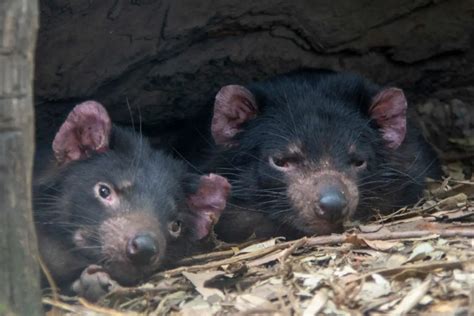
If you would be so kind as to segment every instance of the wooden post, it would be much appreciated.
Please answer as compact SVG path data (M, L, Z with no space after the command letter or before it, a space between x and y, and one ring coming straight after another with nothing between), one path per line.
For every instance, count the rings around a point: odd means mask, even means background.
M40 298L39 272L37 260L37 245L33 222L31 203L32 164L34 149L33 81L34 65L34 54L38 25L38 0L0 0L0 7L0 315L43 315Z

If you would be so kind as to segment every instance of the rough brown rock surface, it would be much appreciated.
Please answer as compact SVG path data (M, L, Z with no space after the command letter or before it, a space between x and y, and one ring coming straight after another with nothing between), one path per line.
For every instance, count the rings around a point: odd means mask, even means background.
M290 1L129 0L58 0L50 1L42 0L41 5L41 27L37 52L36 97L39 122L66 110L76 102L86 99L96 99L104 103L111 112L114 120L126 123L130 121L129 105L135 117L140 113L144 124L152 127L154 131L177 130L209 105L219 86L230 83L242 83L305 66L350 70L359 72L381 84L397 85L407 90L415 102L426 102L435 91L445 88L455 92L447 97L471 104L472 94L458 96L455 91L471 91L474 84L474 6L472 0L433 1L428 0L408 1L354 1L336 0Z

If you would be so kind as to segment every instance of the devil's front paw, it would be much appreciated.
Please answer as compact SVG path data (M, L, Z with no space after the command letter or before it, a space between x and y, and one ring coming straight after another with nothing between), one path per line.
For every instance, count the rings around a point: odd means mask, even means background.
M101 266L95 265L90 265L83 271L79 279L74 282L72 286L73 291L78 295L90 301L95 302L118 286L118 285Z

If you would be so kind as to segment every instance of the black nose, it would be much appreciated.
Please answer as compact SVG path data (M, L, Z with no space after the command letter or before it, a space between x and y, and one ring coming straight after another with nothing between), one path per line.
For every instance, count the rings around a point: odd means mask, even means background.
M148 264L157 253L158 249L154 240L150 235L146 234L139 234L129 240L127 246L127 250L126 248L128 258L135 264L142 265Z
M319 213L323 218L334 221L335 220L340 220L345 214L345 208L347 204L347 201L344 195L338 188L334 187L330 187L322 192L319 202Z

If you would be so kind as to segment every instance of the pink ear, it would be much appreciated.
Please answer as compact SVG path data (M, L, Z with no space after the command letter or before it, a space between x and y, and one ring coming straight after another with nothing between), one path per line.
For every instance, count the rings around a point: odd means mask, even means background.
M206 176L201 176L199 183L199 186L196 192L188 197L187 202L189 207L194 211L197 216L196 229L197 235L197 239L201 239L209 235L214 226L217 222L221 214L226 207L226 203L231 187L227 180L223 177L212 173Z
M402 90L397 88L387 88L376 95L373 100L369 112L370 116L376 121L381 128L383 139L387 142L387 146L392 149L398 148L405 138L406 130L406 117L407 101Z
M211 131L216 144L229 145L234 144L232 139L240 130L240 126L245 122L256 117L258 109L255 98L252 93L243 86L235 85L229 85L220 89L216 96L214 106L214 115L212 120Z
M94 101L87 101L75 106L55 136L52 146L56 159L60 165L72 161L87 158L93 152L103 152L108 149L111 126L111 121L104 107L100 104Z

